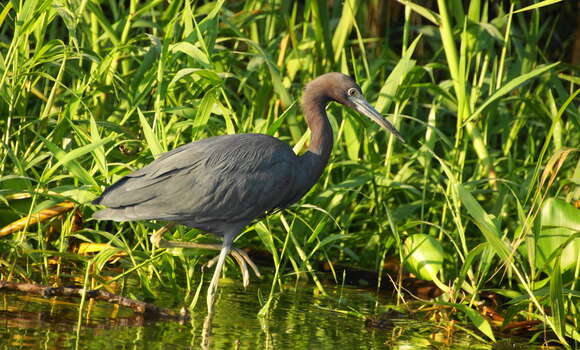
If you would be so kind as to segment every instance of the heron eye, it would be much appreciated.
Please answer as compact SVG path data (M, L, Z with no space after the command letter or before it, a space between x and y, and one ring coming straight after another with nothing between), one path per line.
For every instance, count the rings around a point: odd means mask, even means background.
M355 96L357 92L358 91L354 88L350 88L347 93L348 93L349 96Z

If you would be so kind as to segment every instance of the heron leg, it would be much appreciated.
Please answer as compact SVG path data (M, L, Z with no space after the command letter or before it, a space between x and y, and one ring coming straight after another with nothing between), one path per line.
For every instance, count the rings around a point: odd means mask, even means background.
M225 260L231 249L232 244L233 236L229 235L225 235L223 245L220 252L212 279L210 284L208 288L207 301L208 312L209 314L213 313L213 309L216 296L217 292L217 289L222 270Z
M162 248L192 248L197 249L220 250L222 249L223 245L217 244L211 244L190 242L170 241L162 239L162 235L176 224L169 224L154 232L150 239L153 245ZM244 250L237 248L231 248L230 253L237 263L240 268L242 274L244 287L249 286L249 271L246 265L249 265L257 277L261 277L261 273L256 265ZM219 257L217 256L207 263L208 268L209 267L213 266Z

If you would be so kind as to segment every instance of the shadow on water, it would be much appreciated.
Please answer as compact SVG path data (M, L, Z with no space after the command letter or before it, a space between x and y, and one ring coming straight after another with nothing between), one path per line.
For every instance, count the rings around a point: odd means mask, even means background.
M153 348L158 349L343 349L428 348L450 347L445 340L439 340L437 335L445 331L423 320L413 320L396 312L386 326L381 328L366 327L364 316L375 313L377 298L372 292L351 288L339 288L328 291L331 297L317 297L310 287L297 288L278 294L273 302L269 316L265 318L258 318L257 314L261 307L258 296L269 293L270 284L255 283L245 290L236 282L221 280L214 318L208 321L205 308L199 307L192 315L191 321L185 324L168 321L159 322L147 319L131 311L102 302L88 303L77 333L79 299L55 298L49 299L14 293L0 293L0 349L60 349L64 348L95 349ZM498 346L478 341L472 337L454 337L452 348L471 348L490 349ZM167 300L174 300L175 296L167 294Z

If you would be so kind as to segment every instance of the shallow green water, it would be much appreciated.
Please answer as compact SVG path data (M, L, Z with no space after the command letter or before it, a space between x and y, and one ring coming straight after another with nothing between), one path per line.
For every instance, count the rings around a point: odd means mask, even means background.
M196 349L200 348L219 349L377 349L394 348L399 349L438 348L448 341L438 340L438 328L424 320L394 319L392 325L385 329L367 328L363 317L342 311L355 311L363 315L376 313L386 301L369 291L350 288L329 289L329 297L316 297L310 287L292 288L276 296L269 317L258 319L257 314L261 306L257 295L269 293L270 284L255 282L245 291L237 281L222 280L216 308L216 313L210 327L204 325L205 317L204 298L199 304L200 311L192 315L192 320L185 324L167 321L161 322L147 321L127 310L119 310L110 304L99 302L90 305L77 331L78 309L79 299L47 299L12 293L0 293L0 349ZM490 344L465 336L452 339L452 348L493 348Z

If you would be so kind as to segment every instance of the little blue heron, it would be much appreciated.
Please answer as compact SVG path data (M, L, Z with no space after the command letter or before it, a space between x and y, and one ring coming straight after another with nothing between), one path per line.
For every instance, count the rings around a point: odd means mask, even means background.
M208 311L212 312L219 279L226 256L231 252L242 270L245 286L249 275L245 262L249 263L259 276L257 269L244 251L232 247L233 239L254 220L277 209L283 209L296 202L310 190L320 177L328 161L333 145L333 132L325 111L328 102L334 101L354 109L372 120L404 142L398 131L375 110L363 97L360 88L350 76L335 72L322 75L307 84L303 94L302 106L311 134L309 149L302 156L297 156L287 144L274 137L262 134L238 134L217 136L186 144L161 155L150 164L122 178L108 188L93 203L109 207L95 212L93 218L118 221L161 220L176 224L181 224L223 237L221 246L159 240L163 230L157 232L151 240L163 247L200 247L221 250L208 291L207 299Z

